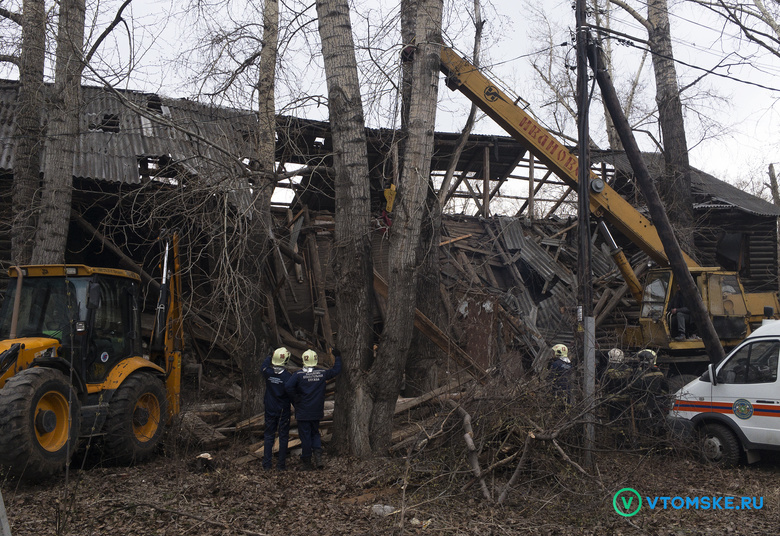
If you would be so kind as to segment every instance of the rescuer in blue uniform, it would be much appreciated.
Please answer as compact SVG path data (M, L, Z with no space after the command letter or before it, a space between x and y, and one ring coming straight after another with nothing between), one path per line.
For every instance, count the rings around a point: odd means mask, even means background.
M302 358L304 368L294 373L286 383L286 390L294 405L302 449L301 458L303 463L301 470L308 470L323 467L321 439L319 429L319 424L324 414L324 404L326 381L340 374L342 364L340 352L334 348L332 352L335 359L333 367L329 369L321 369L315 368L318 362L316 351L310 349L303 353ZM315 458L312 466L312 453Z
M278 429L279 443L277 469L282 470L286 469L285 463L288 443L291 413L291 403L285 387L292 374L285 368L290 356L288 348L280 347L275 350L272 356L268 356L261 365L261 370L266 379L266 387L264 399L265 415L264 450L262 465L265 470L270 470L272 466L272 452L276 434Z
M557 344L552 347L554 358L549 367L551 372L553 389L556 392L561 394L568 399L570 395L573 371L573 366L568 355L568 347L563 344Z

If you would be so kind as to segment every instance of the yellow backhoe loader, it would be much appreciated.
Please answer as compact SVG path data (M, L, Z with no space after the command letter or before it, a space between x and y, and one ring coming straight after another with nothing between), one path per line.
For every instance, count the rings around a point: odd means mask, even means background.
M62 470L80 443L92 438L101 438L107 455L118 463L132 463L148 458L160 441L166 422L179 412L182 332L177 238L173 234L165 246L162 262L163 274L152 339L145 351L141 335L140 279L137 274L120 269L87 267L83 265L43 265L14 267L9 270L10 279L0 313L0 461L11 473L27 478L41 478Z

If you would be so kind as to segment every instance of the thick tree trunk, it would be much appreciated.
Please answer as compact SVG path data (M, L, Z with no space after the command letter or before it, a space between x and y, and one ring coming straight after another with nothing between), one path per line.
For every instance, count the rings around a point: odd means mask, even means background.
M57 41L55 81L48 108L47 149L44 170L44 186L41 198L40 211L31 262L37 264L64 263L71 209L74 157L79 134L80 103L85 14L84 0L63 0L60 5Z
M420 273L417 284L417 308L438 326L443 328L446 317L440 289L441 283L441 268L438 255L441 238L441 210L433 184L429 183L420 239L422 257L420 265ZM418 330L414 330L411 349L406 368L406 378L404 396L411 397L420 395L430 391L438 386L438 371L446 356L436 344Z
M429 180L425 207L420 236L420 249L424 253L421 260L416 292L417 298L417 308L439 327L444 325L446 307L442 304L441 281L441 271L438 253L438 245L441 240L441 223L442 207L432 181ZM438 372L443 361L446 356L436 344L418 330L414 330L410 351L405 370L404 396L417 396L435 389L438 384ZM415 29L417 21L417 1L408 0L409 5L402 1L402 35L405 43L414 41ZM402 125L405 127L409 122L408 112L411 99L412 77L412 61L405 61L404 66L402 87L404 88L402 109L406 112ZM474 0L475 36L474 40L473 63L478 66L483 24L481 13L480 0ZM462 151L461 143L465 143L472 126L476 107L472 104L472 111L451 160L447 175L451 177L457 160ZM442 184L442 193L446 194L446 186Z
M27 264L31 261L35 231L37 225L35 208L36 196L40 183L40 165L43 134L41 119L44 86L43 79L45 44L45 8L43 0L25 0L23 3L22 48L20 60L20 85L17 103L16 117L18 141L15 151L14 177L12 201L11 254L13 264Z
M266 0L263 11L263 33L259 64L259 75L257 84L258 102L258 132L256 142L256 159L252 167L256 174L251 182L252 191L254 196L253 215L250 225L249 238L251 258L245 260L247 280L251 282L248 295L247 314L242 316L242 323L249 342L244 358L243 367L242 416L247 417L258 413L262 407L262 398L264 383L260 366L270 347L266 331L262 322L264 306L267 300L264 290L265 268L270 266L270 235L272 231L270 207L275 182L272 178L275 168L275 71L277 56L279 15L278 0ZM269 314L273 314L273 302L269 299L271 310Z
M658 188L662 200L682 246L689 254L693 254L693 217L690 169L682 108L673 56L667 2L666 0L649 0L648 5L649 40L656 83L656 96L664 150L665 170Z
M416 26L417 45L412 65L412 87L404 158L390 238L389 271L387 313L378 358L371 370L371 384L375 402L371 418L371 445L374 453L382 453L389 445L391 440L393 409L400 389L413 331L417 278L421 259L420 242L421 224L428 190L433 142L440 60L442 0L420 0Z
M601 4L600 0L592 0L591 8L597 26L607 28L611 28L611 4L607 1ZM614 151L622 151L623 147L611 117L606 108L606 105L602 102L604 108L605 124L608 140L609 148ZM611 40L606 39L603 46L604 59L608 72L612 73L612 53Z
M333 139L336 213L334 264L339 331L338 344L344 358L343 371L338 380L336 403L338 411L334 413L334 441L339 450L361 457L370 457L369 425L372 403L365 372L370 369L373 356L371 350L373 299L373 271L370 254L370 193L365 126L349 12L349 3L345 0L316 0L329 100L329 112Z

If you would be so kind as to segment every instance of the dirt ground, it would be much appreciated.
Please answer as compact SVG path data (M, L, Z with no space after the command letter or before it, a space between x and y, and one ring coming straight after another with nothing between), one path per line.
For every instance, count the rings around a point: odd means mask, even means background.
M560 463L552 471L541 462L531 465L502 507L483 498L478 485L468 485L470 478L465 465L438 454L407 461L402 457L362 461L326 455L326 469L300 473L296 456L291 457L288 471L263 471L259 461L239 466L232 462L247 451L238 444L233 448L216 452L214 470L200 472L193 466L194 453L172 448L147 463L133 467L112 467L88 461L89 467L35 485L3 479L2 492L13 536L54 534L71 535L296 535L300 534L343 535L451 534L455 535L554 534L746 535L775 534L780 523L778 474L780 470L780 458L722 471L699 463L686 454L669 451L650 453L606 453L597 455L595 477L584 477L572 464ZM619 515L612 504L616 493L623 488L634 488L643 500L640 510L632 518ZM715 497L715 509L675 508L688 498ZM725 496L734 496L738 507L743 496L760 508L728 510ZM506 482L508 474L494 474L485 482L490 489ZM625 492L613 502L634 508L630 492Z

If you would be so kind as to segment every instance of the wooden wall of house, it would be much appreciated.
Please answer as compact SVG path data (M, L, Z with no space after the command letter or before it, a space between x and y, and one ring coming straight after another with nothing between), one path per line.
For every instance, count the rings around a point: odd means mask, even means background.
M778 281L777 219L773 217L755 215L735 210L722 209L709 211L698 218L701 223L695 237L695 243L700 253L700 263L704 266L722 266L717 257L718 243L726 233L744 233L747 245L745 250L748 264L740 274L744 288L748 291L778 291Z
M13 175L6 173L0 173L0 212L3 216L0 219L0 277L5 277L8 268L11 262L11 250L10 229L12 212L11 209L11 202L13 179Z

